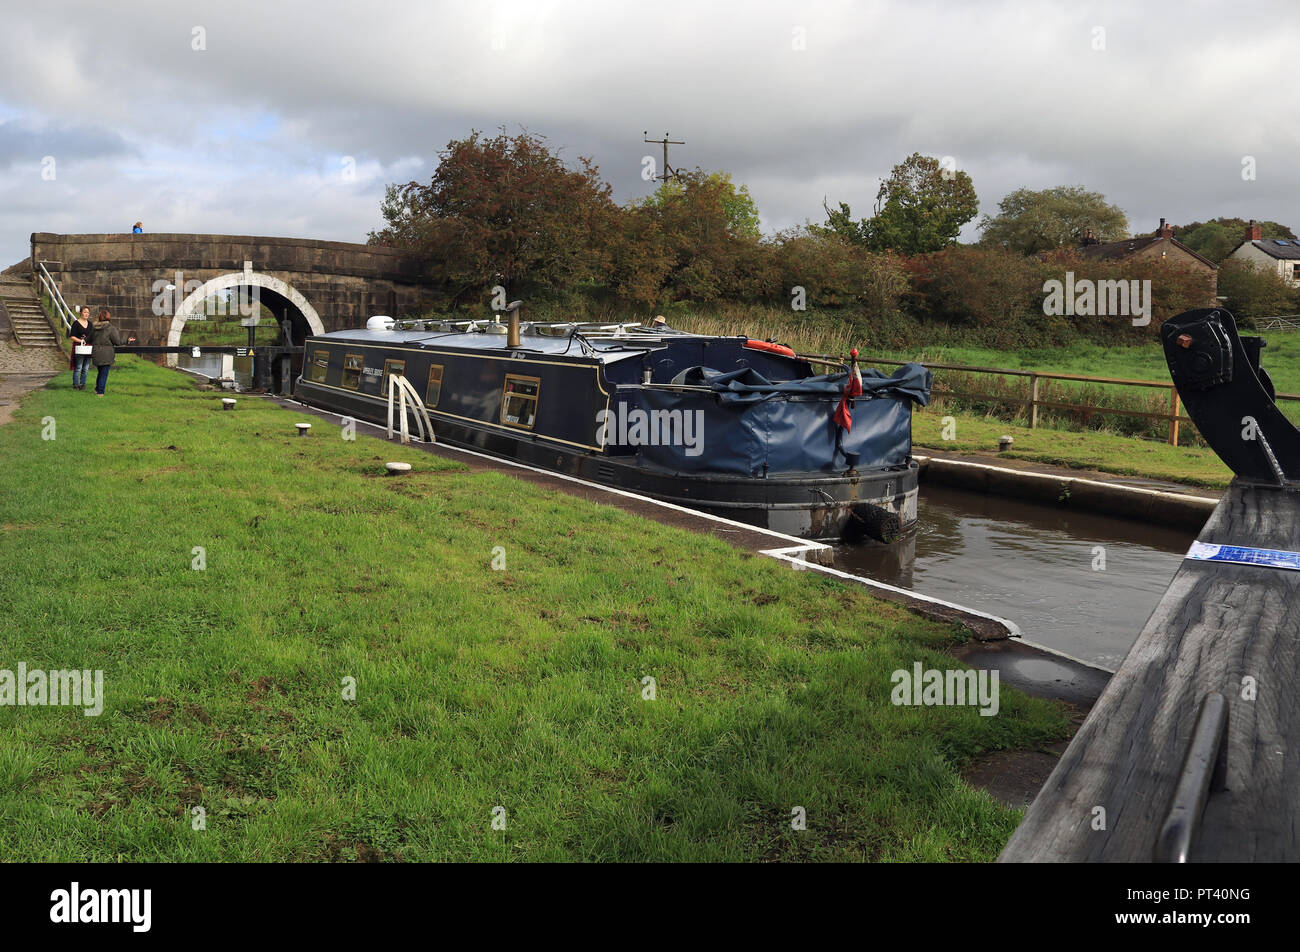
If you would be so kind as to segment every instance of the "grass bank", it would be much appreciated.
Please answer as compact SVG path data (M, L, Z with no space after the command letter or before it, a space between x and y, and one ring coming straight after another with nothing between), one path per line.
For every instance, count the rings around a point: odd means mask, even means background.
M913 446L921 454L927 449L974 455L994 455L1071 468L1158 479L1211 489L1225 489L1233 474L1217 455L1207 447L1174 447L1164 443L1105 432L1073 432L1011 424L993 417L955 411L942 404L913 413ZM998 438L1007 434L1014 438L1013 449L1005 453L997 453ZM951 439L945 439L945 416L953 416Z
M70 390L66 376L29 397L0 436L0 610L5 620L0 669L103 669L106 703L98 718L60 707L0 707L0 860L991 860L1019 817L959 780L958 768L984 750L1033 747L1068 733L1058 707L1003 689L998 716L982 717L975 707L901 707L889 703L894 669L955 667L945 651L961 634L813 573L797 573L714 540L362 436L350 443L319 420L310 439L290 435L300 416L248 397L230 414L179 374L125 357L102 398ZM397 480L376 475L385 459L409 460L413 473ZM806 809L807 830L791 830L793 808ZM54 418L55 440L42 440L43 418ZM493 830L494 808L504 807L505 829ZM194 830L195 807L205 810L206 829Z

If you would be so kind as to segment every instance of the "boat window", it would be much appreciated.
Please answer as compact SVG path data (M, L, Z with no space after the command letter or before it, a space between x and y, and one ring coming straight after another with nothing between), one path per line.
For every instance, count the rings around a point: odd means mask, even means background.
M324 350L318 350L314 352L314 358L311 373L311 379L315 382L325 382L328 369L329 358L328 351Z
M362 355L352 354L346 354L342 378L342 387L355 390L359 388L364 359Z
M387 395L388 389L388 379L391 374L404 375L405 360L389 359L384 361L383 375L381 380L380 391L381 395Z
M425 402L426 407L432 408L437 406L439 401L443 375L443 365L432 365L429 371Z
M540 382L539 378L514 375L507 375L504 383L501 413L501 421L506 424L526 428L532 428L535 422Z

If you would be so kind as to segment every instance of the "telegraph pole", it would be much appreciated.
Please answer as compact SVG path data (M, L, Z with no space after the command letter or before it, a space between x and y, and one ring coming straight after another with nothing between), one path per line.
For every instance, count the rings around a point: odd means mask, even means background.
M687 144L683 141L669 140L667 131L662 140L652 140L645 138L642 140L647 143L661 144L663 148L663 174L655 176L653 179L667 181L669 177L676 177L678 173L674 172L671 168L668 161L668 147L672 144ZM643 137L648 136L648 130L643 132Z

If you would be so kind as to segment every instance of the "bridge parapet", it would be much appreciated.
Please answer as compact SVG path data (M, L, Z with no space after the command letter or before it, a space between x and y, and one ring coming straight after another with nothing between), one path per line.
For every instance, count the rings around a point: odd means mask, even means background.
M71 305L108 306L117 322L146 344L166 344L177 302L174 292L166 292L167 284L190 290L247 270L278 279L308 302L326 331L361 325L377 312L398 316L423 312L433 303L433 296L415 264L390 248L353 243L283 237L189 234L75 234L34 233L31 237L32 263L44 261ZM279 315L294 319L301 332L308 326L303 310L290 302L291 294L267 304Z

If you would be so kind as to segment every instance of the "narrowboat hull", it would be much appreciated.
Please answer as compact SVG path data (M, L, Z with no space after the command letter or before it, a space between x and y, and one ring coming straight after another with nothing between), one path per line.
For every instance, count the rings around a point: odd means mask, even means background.
M910 457L910 410L907 417L908 451L881 466L863 460L833 472L756 472L710 472L708 456L681 459L682 466L673 465L673 450L656 446L654 454L614 444L592 431L599 414L623 410L641 395L642 386L621 378L641 378L642 366L655 360L618 361L633 364L610 373L606 364L558 353L530 353L510 348L464 351L440 341L350 339L342 332L308 340L304 375L296 383L295 398L306 405L382 425L388 420L387 373L392 369L418 385L438 441L620 489L805 539L870 541L862 530L864 513L891 513L905 533L917 520L918 467ZM665 388L666 396L704 400L718 414L717 401L684 388ZM823 403L800 397L794 411L826 415ZM545 401L563 395L562 413Z

